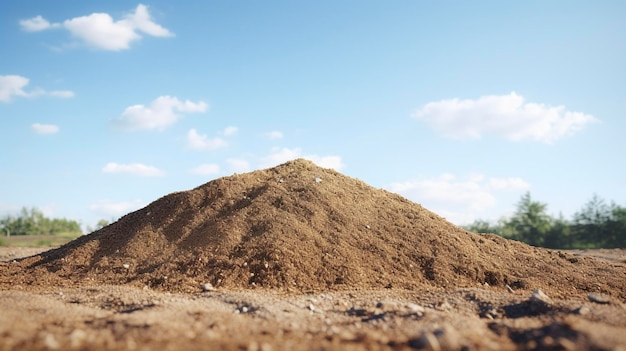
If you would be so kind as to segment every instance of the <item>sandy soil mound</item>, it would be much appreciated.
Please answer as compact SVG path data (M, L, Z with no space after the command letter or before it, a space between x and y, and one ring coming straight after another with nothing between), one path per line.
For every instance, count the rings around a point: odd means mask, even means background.
M476 235L457 227L419 205L387 191L376 189L362 182L304 160L296 160L273 168L218 179L191 190L170 194L102 229L54 250L12 263L0 263L0 286L19 285L33 286L55 284L62 286L87 283L128 284L175 292L198 291L201 284L209 283L218 288L247 288L258 287L300 292L330 290L392 288L410 289L485 286L518 289L541 288L553 296L579 295L583 292L600 292L626 300L626 282L623 265L537 248L491 235Z

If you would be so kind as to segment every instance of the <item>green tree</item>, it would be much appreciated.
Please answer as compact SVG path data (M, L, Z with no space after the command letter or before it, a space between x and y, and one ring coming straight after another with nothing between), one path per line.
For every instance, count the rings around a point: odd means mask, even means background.
M626 248L626 208L617 205L613 203L611 205L611 218L607 225L607 230L609 233L608 243L610 247L615 247Z
M574 247L574 238L571 232L571 224L560 213L559 218L553 220L549 230L546 232L543 244L544 247L556 249L558 248L565 249L569 249Z
M518 203L515 214L505 224L505 231L510 231L513 239L519 240L534 246L542 246L545 240L546 234L551 230L552 218L546 213L547 205L537 201L533 201L529 192L523 195Z
M98 230L103 228L110 224L111 223L107 220L105 219L101 219L97 222L95 230Z
M471 224L463 227L467 230L475 233L484 234L489 234L489 233L501 235L501 227L497 225L492 225L490 221L478 219Z
M607 224L612 219L611 207L607 205L605 201L595 193L590 200L585 204L582 210L574 214L574 224L573 229L578 242L587 247L601 247L605 246L607 240L611 235L607 232L608 228Z
M0 223L4 227L4 231L14 235L32 235L43 234L52 235L60 233L82 233L78 222L71 220L56 218L52 219L45 217L43 213L35 207L30 209L23 207L17 217L7 216L1 219Z

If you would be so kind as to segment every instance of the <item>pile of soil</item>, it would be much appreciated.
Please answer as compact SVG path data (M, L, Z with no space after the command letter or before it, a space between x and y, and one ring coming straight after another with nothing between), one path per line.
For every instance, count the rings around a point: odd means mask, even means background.
M465 231L419 205L393 193L378 189L329 169L321 168L306 160L298 159L273 168L216 179L192 190L170 194L102 229L51 251L13 262L0 263L0 286L70 286L90 284L127 284L173 292L194 292L207 282L217 288L232 289L266 288L298 292L387 288L420 289L487 286L511 290L541 288L552 296L568 297L590 292L599 292L626 300L626 279L622 265L530 246L493 235L479 235Z

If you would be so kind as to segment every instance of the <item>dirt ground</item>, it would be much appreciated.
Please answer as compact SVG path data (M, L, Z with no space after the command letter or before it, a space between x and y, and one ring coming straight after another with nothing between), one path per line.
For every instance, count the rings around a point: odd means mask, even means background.
M498 289L483 285L474 288L409 290L391 289L338 291L319 293L286 293L263 289L247 290L243 289L204 291L182 294L163 292L147 288L98 284L93 286L63 287L31 287L18 285L0 291L0 350L182 350L199 349L244 350L412 350L626 350L626 307L623 301L600 294L563 299L544 296L529 289ZM607 259L625 269L626 250L585 250L571 252L577 255ZM0 260L9 261L15 258L33 255L50 248L0 248Z

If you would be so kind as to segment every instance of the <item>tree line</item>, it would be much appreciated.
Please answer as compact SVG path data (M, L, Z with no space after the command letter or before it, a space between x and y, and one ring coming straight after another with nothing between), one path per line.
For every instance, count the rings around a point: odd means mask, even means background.
M503 218L494 223L484 220L477 220L463 228L476 233L491 233L536 246L559 249L604 248L626 248L626 207L620 206L613 202L608 203L596 194L569 220L560 215L556 219L547 213L547 204L533 200L529 192L523 195L517 204L515 213L509 218Z
M69 233L81 235L82 231L79 222L62 218L48 218L38 209L34 207L29 209L24 206L17 216L8 215L0 219L0 229L3 235L9 236L18 235L52 235L64 233Z

